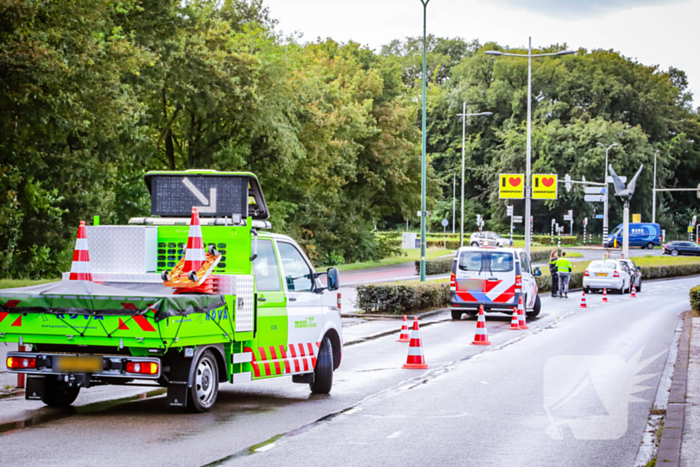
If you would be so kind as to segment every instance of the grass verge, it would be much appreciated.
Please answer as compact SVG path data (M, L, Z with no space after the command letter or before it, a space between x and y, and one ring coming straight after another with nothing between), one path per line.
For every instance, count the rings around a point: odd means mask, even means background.
M371 268L406 263L410 263L420 259L420 249L415 250L409 250L406 256L397 256L385 258L378 261L370 261L347 264L336 266L340 271L347 271ZM426 259L431 259L446 255L453 254L452 250L439 248L430 248L426 250ZM323 269L327 266L319 266L318 271Z
M13 288L23 287L30 286L38 285L53 282L60 281L60 278L54 278L52 279L43 279L39 280L23 279L0 279L0 289Z

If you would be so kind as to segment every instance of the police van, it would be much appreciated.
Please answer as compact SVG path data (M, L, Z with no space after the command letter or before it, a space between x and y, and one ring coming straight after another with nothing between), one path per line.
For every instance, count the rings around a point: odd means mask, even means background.
M525 250L514 248L478 247L463 247L458 250L453 263L450 284L451 297L450 304L453 319L458 320L463 314L476 315L482 305L485 311L511 313L513 308L518 305L519 300L522 296L528 318L539 315L541 304L535 277L541 275L539 268L532 269L530 258Z

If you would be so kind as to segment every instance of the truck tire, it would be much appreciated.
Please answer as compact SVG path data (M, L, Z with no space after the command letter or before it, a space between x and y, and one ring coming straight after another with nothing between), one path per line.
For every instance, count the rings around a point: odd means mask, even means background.
M314 372L315 374L314 383L310 384L311 392L315 394L327 394L331 391L333 379L333 352L329 337L324 337L319 353Z
M652 250L654 248L654 244L653 242L649 242L647 245L647 249Z
M205 350L199 357L195 365L194 378L191 386L188 391L188 397L187 410L196 413L202 413L211 409L215 403L218 395L218 389L219 382L218 367L216 359L210 350Z
M69 386L65 381L60 381L54 377L47 377L45 383L45 389L42 401L47 405L51 407L65 407L69 406L74 402L78 395L80 390L80 386Z
M452 320L460 320L462 316L463 312L460 310L452 310L451 313Z
M540 312L541 308L541 303L539 295L537 295L533 310L533 311L529 312L525 312L528 318L533 318L538 316Z

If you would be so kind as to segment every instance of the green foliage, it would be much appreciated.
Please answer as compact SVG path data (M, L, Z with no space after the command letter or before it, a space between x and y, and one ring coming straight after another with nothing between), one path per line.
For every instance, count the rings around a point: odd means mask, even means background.
M443 274L451 272L454 260L453 256L449 258L439 258L431 260L427 260L425 264L425 271L426 275ZM419 274L420 272L420 266L421 262L419 261L415 261L416 273Z
M697 286L690 289L690 301L692 310L697 311L695 312L700 312L700 286Z
M367 313L405 314L412 313L432 308L448 306L450 298L449 283L439 282L399 282L386 284L366 284L357 286L357 307Z

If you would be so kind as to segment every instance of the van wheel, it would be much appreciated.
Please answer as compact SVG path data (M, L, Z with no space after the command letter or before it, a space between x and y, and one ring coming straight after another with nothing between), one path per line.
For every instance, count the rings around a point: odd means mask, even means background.
M651 249L650 250L654 248L654 244L653 242L649 242L647 245L647 249Z
M188 398L187 411L202 413L211 409L216 401L218 394L219 379L217 362L211 351L207 350L200 355L196 363L193 382L191 387L188 392Z
M65 407L69 406L74 402L78 395L81 387L75 386L69 386L65 381L60 381L54 377L47 377L45 381L45 389L44 396L42 400L45 404L51 407Z
M329 338L325 337L319 350L319 353L314 372L315 374L314 383L310 384L311 392L315 394L327 394L331 391L333 379L333 358L332 347Z
M473 247L477 247L480 245L476 242L472 242L471 245Z
M541 303L539 295L537 295L533 310L533 311L529 312L525 312L528 318L533 318L538 316L540 312L541 308Z
M451 312L452 320L460 320L462 316L463 312L458 310L452 310Z

